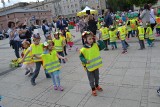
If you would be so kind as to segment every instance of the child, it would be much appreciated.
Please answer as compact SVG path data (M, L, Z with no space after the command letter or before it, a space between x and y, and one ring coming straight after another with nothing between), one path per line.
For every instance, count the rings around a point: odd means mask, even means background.
M26 56L22 65L22 69L23 67L26 71L25 75L28 75L26 74L31 73L29 75L30 77L33 73L33 65L34 63L32 58L32 54L30 51L29 54ZM27 52L29 47L30 47L30 42L25 40L22 42L22 45L24 49L23 54L27 54L25 53Z
M139 51L140 50L141 50L145 49L144 38L145 31L143 26L141 25L144 23L140 22L140 26L138 28L137 33L139 41L140 47Z
M66 48L66 39L64 35L63 35L61 31L59 31L60 38L63 40L63 46L65 55L67 55Z
M150 48L151 47L154 45L153 40L154 42L153 32L151 27L149 23L146 23L147 28L146 31L146 36L147 42Z
M133 38L132 31L132 29L130 25L130 21L131 20L127 21L127 28L128 34L127 32L128 37L128 41L130 38L130 34Z
M160 36L160 18L158 13L158 16L156 18L156 23L157 23L155 27L156 29L156 34L157 32L156 36Z
M33 36L33 41L34 43L30 45L30 48L29 46L28 50L22 59L21 63L22 62L24 62L24 60L29 53L31 52L32 54L32 56L37 55L41 55L42 54L44 50L43 49L43 44L40 43L41 38L39 34L39 33L35 34ZM39 73L41 67L42 61L41 59L33 57L33 59L36 65L36 67L31 79L31 83L34 87L36 85L35 80L37 77ZM46 76L46 78L50 78L50 75L49 74L45 72Z
M53 41L54 43L54 47L58 54L64 57L64 53L62 52L64 52L63 45L64 44L62 38L59 37L59 33L57 32L55 32ZM62 59L63 63L65 63L65 60L63 60ZM60 63L61 63L61 59L59 59Z
M76 50L77 51L78 51L78 47L74 46L74 44L72 36L74 37L76 36L73 36L70 32L68 28L66 28L66 37L67 43L69 46L70 48L69 49L70 51L73 46Z
M36 56L35 54L35 57L40 58L41 58L43 62L43 66L44 68L47 72L48 73L51 75L54 87L54 90L58 90L58 88L61 92L62 91L64 90L62 86L60 84L60 77L59 77L61 65L60 65L58 57L59 58L64 60L68 60L66 58L61 56L58 54L57 54L56 50L53 49L54 45L53 41L50 41L46 42L43 44L45 49L44 53L40 56Z
M92 94L93 96L97 96L96 90L100 91L104 91L103 90L99 85L99 69L102 65L102 57L101 59L99 50L101 50L105 48L105 44L103 43L104 42L99 40L97 41L98 43L95 42L93 38L94 36L91 32L85 31L82 35L83 38L85 42L84 48L83 46L80 50L80 57L79 55L81 62L82 60L82 65L83 65L87 73L87 74L90 84L92 90Z
M106 51L110 49L108 49L109 39L109 30L106 26L105 28L103 22L101 25L102 27L100 29L100 37L103 41L105 44L106 48L104 50Z
M125 40L126 38L126 30L124 26L122 26L122 23L119 23L118 32L119 33L117 33L121 41L123 49L122 54L127 53L127 45Z
M51 40L52 40L52 36L51 33L46 33L45 38L46 36L46 41Z
M117 49L117 47L116 43L117 37L115 29L112 25L109 32L110 39L110 43L112 47L112 51L114 49Z

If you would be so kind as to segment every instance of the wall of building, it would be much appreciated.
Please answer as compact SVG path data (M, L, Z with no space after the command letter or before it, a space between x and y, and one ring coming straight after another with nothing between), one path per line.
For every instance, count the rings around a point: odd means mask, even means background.
M17 20L23 22L27 22L28 26L29 25L31 20L34 15L35 17L35 19L38 20L42 21L43 19L47 19L50 23L52 20L52 16L50 11L45 11L47 12L36 12L22 13L14 13L3 16L0 17L0 30L9 28L7 26L8 21L12 21L16 22Z

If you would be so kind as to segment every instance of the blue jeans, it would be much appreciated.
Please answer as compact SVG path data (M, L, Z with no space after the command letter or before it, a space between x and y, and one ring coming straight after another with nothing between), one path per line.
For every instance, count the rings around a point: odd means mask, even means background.
M122 45L123 49L123 50L127 50L127 46L125 40L121 40Z
M19 41L14 41L13 45L14 51L15 49L15 54L17 58L20 58L19 49L21 46L21 42Z
M59 85L57 86L60 86L60 79L59 74L55 74L56 70L55 72L50 73L51 77L52 77L53 85L55 86ZM57 85L56 83L57 80Z
M149 40L151 39L147 38L147 42L149 46L151 46L153 41L154 40Z
M160 28L156 28L156 33L159 34L160 34Z
M117 46L116 42L110 42L110 43L113 48L117 48Z
M133 34L132 31L128 31L128 38L130 38L130 34L133 38Z

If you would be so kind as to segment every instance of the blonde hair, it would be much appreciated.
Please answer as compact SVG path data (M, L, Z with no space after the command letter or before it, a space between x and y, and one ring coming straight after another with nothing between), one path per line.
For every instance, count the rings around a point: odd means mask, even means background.
M89 15L88 18L88 20L93 20L94 19L93 15Z

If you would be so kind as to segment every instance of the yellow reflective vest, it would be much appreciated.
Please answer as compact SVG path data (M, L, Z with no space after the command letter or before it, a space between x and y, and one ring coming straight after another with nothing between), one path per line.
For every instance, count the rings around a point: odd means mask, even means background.
M67 42L72 42L73 41L72 34L70 32L66 32L66 38Z
M49 73L55 72L56 71L60 69L61 67L59 60L57 56L57 54L56 50L52 50L52 52L51 53L43 54L41 56L43 62L43 66L45 70Z
M146 32L146 38L149 38L150 40L154 40L152 28L151 27L147 27Z
M33 55L38 55L38 56L42 54L43 52L43 44L41 42L39 45L31 44L32 52L31 50L32 54ZM40 58L33 57L34 62L37 62L42 61Z
M138 28L139 36L138 34L139 40L144 40L144 33L145 35L144 27L143 26L139 26Z
M109 31L110 41L111 42L116 42L117 38L117 36L115 30L113 31Z
M25 57L23 64L28 64L33 63L32 54L32 52L28 52L30 53ZM23 54L25 55L27 53L28 49L24 49Z
M118 28L119 34L120 34L120 38L121 40L125 40L126 36L126 30L124 26L122 26Z
M102 27L100 30L102 35L101 35L103 40L105 40L109 39L109 29L106 27Z
M54 44L54 47L57 52L62 52L63 50L63 40L61 38L57 39L54 38L53 40Z
M101 67L102 65L102 58L100 57L100 53L99 48L97 44L98 43L94 43L92 47L91 48L87 48L83 47L80 51L84 56L86 60L90 62L90 63L85 65L86 69L90 72L91 72Z

